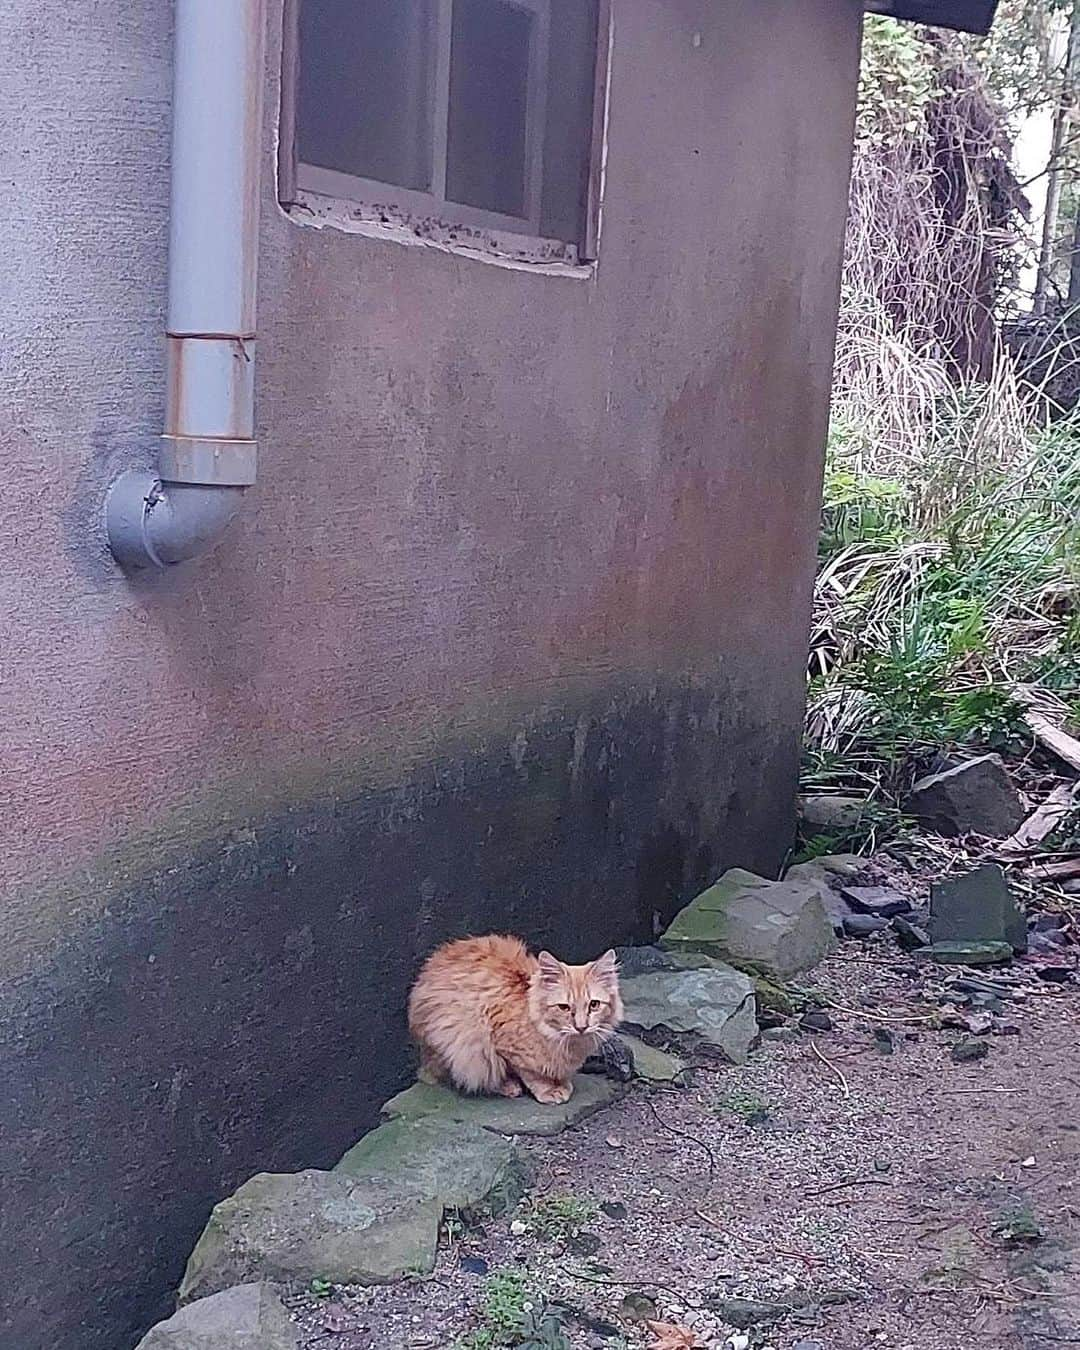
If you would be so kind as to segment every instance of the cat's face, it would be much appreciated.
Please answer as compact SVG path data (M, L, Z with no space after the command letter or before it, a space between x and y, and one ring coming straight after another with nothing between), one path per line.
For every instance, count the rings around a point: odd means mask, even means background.
M592 963L582 966L568 966L546 952L539 953L539 968L534 981L533 1007L543 1029L549 1034L559 1038L588 1035L601 1039L613 1032L622 1018L623 1010L619 994L617 961L614 951L609 951Z

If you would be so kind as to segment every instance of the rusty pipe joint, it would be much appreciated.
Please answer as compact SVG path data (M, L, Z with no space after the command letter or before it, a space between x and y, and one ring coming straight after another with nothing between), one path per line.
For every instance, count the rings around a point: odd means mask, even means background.
M257 453L254 431L256 301L266 0L175 0L175 18L166 364L166 411L156 473L127 472L112 484L105 504L109 546L122 567L161 567L186 560L212 546L236 513L245 489L255 482Z

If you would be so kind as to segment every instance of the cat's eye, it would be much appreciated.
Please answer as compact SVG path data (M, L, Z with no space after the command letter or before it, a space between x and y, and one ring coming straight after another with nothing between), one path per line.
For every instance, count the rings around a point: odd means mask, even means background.
M557 1010L565 1012L569 1012L571 1009L570 1004L566 1003L560 1003L556 1005Z
M602 1005L600 1000L592 999L589 1005L590 1011L595 1011L599 1009Z

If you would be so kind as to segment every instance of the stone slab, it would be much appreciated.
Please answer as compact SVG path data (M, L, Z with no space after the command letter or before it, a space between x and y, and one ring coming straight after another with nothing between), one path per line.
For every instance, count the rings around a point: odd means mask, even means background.
M936 942L924 950L924 954L939 964L957 964L971 966L983 966L1008 963L1014 955L1011 944L1004 942Z
M386 1183L418 1198L437 1200L445 1209L478 1210L499 1214L516 1204L525 1190L525 1165L512 1141L474 1124L449 1121L431 1116L417 1119L395 1118L365 1135L337 1162L334 1173Z
M634 1077L651 1082L680 1083L685 1081L687 1070L685 1063L678 1057L648 1044L636 1037L624 1034L623 1038L632 1052L634 1063Z
M527 1096L514 1099L462 1095L440 1085L418 1083L391 1098L382 1109L382 1114L389 1118L417 1119L427 1117L468 1123L508 1136L553 1136L576 1124L616 1100L621 1093L618 1084L599 1076L578 1074L575 1078L573 1095L566 1104L542 1104Z
M274 1290L266 1283L250 1283L235 1286L189 1304L150 1330L139 1343L136 1350L300 1350L299 1332Z
M930 934L934 942L1009 942L1015 952L1026 951L1028 940L1026 916L1014 897L1001 867L993 863L988 863L962 875L947 877L933 883L931 889Z
M697 1034L718 1048L734 1063L744 1063L757 1032L756 1011L753 982L745 973L715 963L708 968L654 972L623 981L622 988L626 1023L648 1029L663 1026L673 1031Z
M814 968L834 946L836 939L822 894L823 881L804 878L772 882L742 869L731 869L680 912L658 943L664 950L704 954L781 983Z
M337 1283L369 1285L393 1282L410 1274L428 1274L434 1267L442 1207L436 1200L418 1199L389 1185L328 1172L309 1170L291 1174L257 1174L216 1207L188 1262L178 1296L182 1304L258 1278L283 1283L321 1278Z

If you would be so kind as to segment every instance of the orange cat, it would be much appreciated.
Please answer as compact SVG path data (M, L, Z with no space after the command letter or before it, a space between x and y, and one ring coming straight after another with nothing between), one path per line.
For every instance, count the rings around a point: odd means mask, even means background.
M409 996L409 1027L421 1050L421 1080L432 1082L447 1080L463 1091L517 1097L525 1087L541 1103L563 1103L572 1096L572 1077L602 1042L613 1034L623 1015L615 953L611 950L587 966L568 966L544 951L534 958L517 937L487 936L448 942L427 959Z

